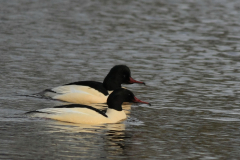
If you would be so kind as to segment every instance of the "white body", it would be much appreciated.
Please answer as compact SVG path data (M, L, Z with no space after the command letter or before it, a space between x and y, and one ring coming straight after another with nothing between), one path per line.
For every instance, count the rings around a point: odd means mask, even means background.
M65 86L61 86L53 88L52 91L56 92L57 93L50 92L46 92L44 95L53 99L74 103L84 104L97 103L106 103L107 101L108 95L106 96L102 93L94 89L87 86L73 85L67 85ZM109 95L111 92L113 91L109 91Z
M47 112L45 113L37 113L32 116L35 117L39 117L48 118L61 121L73 123L90 124L95 124L112 123L116 123L120 121L125 120L127 117L124 111L118 111L113 109L109 109L108 107L106 114L109 117L106 117L99 113L94 110L87 108L48 108L44 109L41 109L36 111L43 112Z

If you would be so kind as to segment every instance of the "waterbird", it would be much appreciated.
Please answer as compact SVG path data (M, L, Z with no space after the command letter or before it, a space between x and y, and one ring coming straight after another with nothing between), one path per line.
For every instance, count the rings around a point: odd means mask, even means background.
M123 109L122 108L122 103L125 102L139 103L143 103L151 105L150 103L142 101L135 97L133 93L127 89L121 88L113 91L109 96L107 100L107 104L108 108L107 107L106 113L89 105L76 104L72 104L60 106L57 106L53 108L49 108L41 109L34 111L27 112L27 114L31 114L32 117L36 117L47 118L60 121L73 123L90 124L94 125L108 123L116 123L125 120L127 117Z
M135 80L131 77L131 72L129 68L125 65L115 65L109 72L105 78L103 82L104 83L93 81L81 81L70 83L50 89L47 89L39 93L32 95L35 96L41 96L41 97L53 99L73 103L85 104L94 103L106 103L109 95L113 90L117 89L122 88L121 84L130 84L137 83L144 84L146 83Z

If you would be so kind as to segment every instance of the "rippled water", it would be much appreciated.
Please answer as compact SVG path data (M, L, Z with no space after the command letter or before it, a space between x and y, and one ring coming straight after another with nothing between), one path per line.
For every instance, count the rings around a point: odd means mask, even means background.
M0 9L0 120L0 159L113 159L203 159L238 159L240 147L240 99L240 76L239 72L240 62L240 4L237 0L199 1L188 0L114 1L60 1L52 0L46 1L30 0L8 1L1 0ZM45 89L80 80L93 80L102 81L111 67L117 64L125 64L129 66L135 79L145 81L148 86L136 85L125 85L140 99L151 102L153 106L141 105L134 105L130 110L128 120L122 123L97 126L79 125L26 117L22 115L27 111L55 106L56 102L47 100L20 96L19 95L36 93Z

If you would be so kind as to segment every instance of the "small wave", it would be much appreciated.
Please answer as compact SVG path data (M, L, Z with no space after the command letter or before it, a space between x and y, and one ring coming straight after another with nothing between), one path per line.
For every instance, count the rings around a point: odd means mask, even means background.
M236 118L230 118L224 117L221 117L217 118L205 118L203 119L211 120L220 121L229 122L233 122L240 121L240 119Z
M129 117L125 122L126 126L127 124L132 125L139 126L144 125L144 122L141 121L136 118L132 117Z

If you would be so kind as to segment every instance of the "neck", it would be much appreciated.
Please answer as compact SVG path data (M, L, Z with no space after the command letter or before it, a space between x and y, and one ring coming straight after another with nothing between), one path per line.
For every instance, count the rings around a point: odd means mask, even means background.
M122 104L124 101L122 98L117 96L113 97L110 95L107 101L108 107L108 108L113 109L117 111L122 111Z
M116 79L116 78L111 76L111 78L108 74L107 77L104 79L103 84L104 88L106 88L108 90L113 90L121 88L121 83L117 80Z

